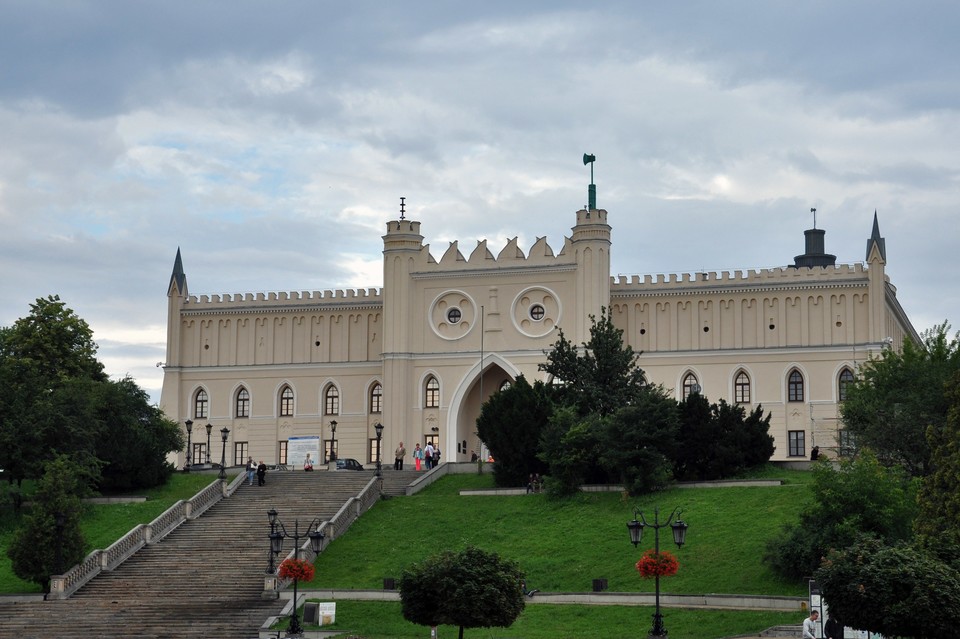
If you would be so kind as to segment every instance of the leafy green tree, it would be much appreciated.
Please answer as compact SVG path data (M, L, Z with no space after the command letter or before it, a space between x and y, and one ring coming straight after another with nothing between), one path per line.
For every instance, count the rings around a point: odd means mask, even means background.
M581 418L574 407L566 406L557 409L541 435L539 458L549 466L549 474L543 482L547 495L554 498L566 497L579 492L581 486L591 480L600 481L606 477L598 462L601 450L601 434L600 417L596 415Z
M689 481L721 479L735 475L743 470L768 462L774 451L773 438L769 434L770 415L763 417L762 407L758 406L748 416L743 406L727 404L723 399L717 404L710 404L706 397L698 393L693 393L679 404L680 421L678 454L675 459L675 479Z
M856 459L842 462L838 470L829 464L817 464L814 470L813 501L802 510L798 525L787 525L782 533L768 543L765 559L775 571L787 578L796 579L810 576L831 549L844 549L864 537L873 537L892 543L909 540L916 510L916 483L900 469L883 467L874 456L867 452Z
M403 571L399 585L403 618L413 623L426 626L449 625L459 626L459 638L463 639L465 628L510 627L524 609L522 586L524 575L515 562L471 546L460 552L445 551L410 566Z
M889 637L909 637L917 639L954 639L960 624L960 572L930 555L910 546L887 546L876 540L868 540L840 551L831 552L814 575L830 610L849 627L880 633Z
M676 401L660 387L648 386L641 392L634 405L622 408L602 421L601 442L599 449L599 461L607 470L609 476L622 484L630 495L634 496L663 488L671 481L673 460L677 453L678 414Z
M68 456L60 455L45 464L45 469L32 500L29 514L24 516L24 523L15 532L7 551L14 571L20 578L40 584L45 592L49 592L49 578L60 571L68 569L83 559L86 544L80 530L81 498L89 493L89 468Z
M580 416L596 413L602 416L608 415L625 406L633 404L646 383L643 370L637 366L638 353L623 341L623 331L614 326L607 308L603 308L599 319L591 315L590 341L577 350L561 331L553 349L547 353L547 362L539 366L559 383L558 402L576 406Z
M549 387L539 380L533 386L520 374L508 388L494 394L483 406L477 422L478 436L490 450L495 460L493 467L495 482L498 486L514 486L525 485L531 473L544 474L548 466L537 457L540 435L553 413L553 405L549 395Z
M934 549L945 559L960 560L960 373L956 373L947 388L947 398L950 405L945 426L940 430L932 426L927 429L928 443L932 451L931 458L932 472L923 478L918 500L919 512L914 529L920 538L930 549Z
M930 448L926 434L929 428L934 429L934 436L945 427L949 402L944 391L945 385L960 368L960 334L949 337L950 326L945 322L923 333L921 343L915 344L907 338L900 353L886 348L878 358L871 359L861 367L857 380L848 386L846 399L841 406L842 421L859 445L872 449L880 460L889 465L900 464L913 476L925 476L930 470Z

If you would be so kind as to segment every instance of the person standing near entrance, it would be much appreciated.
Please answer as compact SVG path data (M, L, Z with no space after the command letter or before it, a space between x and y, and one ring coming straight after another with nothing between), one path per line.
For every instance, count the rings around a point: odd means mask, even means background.
M413 456L415 464L415 470L420 472L421 468L421 464L424 456L424 453L419 444L417 443L413 452Z
M252 486L257 467L251 455L246 462L246 467L247 482L249 486Z
M405 456L407 451L404 447L403 442L401 441L395 451L395 462L394 469L399 471L403 471L403 465Z
M432 443L428 442L424 450L424 457L426 471L432 469L434 447L433 449Z

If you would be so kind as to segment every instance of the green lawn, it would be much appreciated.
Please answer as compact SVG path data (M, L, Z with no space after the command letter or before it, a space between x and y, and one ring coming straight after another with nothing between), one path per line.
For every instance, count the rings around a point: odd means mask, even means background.
M767 470L757 475L782 477L788 483L776 488L747 487L699 489L672 489L636 500L623 498L620 493L585 493L565 501L551 501L544 495L498 496L459 496L460 489L491 487L490 475L458 475L446 477L414 497L384 500L354 524L347 536L333 542L316 561L317 575L310 587L355 588L381 588L384 577L399 577L404 567L442 549L460 549L470 543L516 560L527 575L527 586L545 591L590 592L593 578L607 578L610 592L654 591L653 581L641 579L633 566L643 550L653 546L653 531L648 529L639 549L630 545L626 524L633 516L633 506L639 506L652 523L654 506L661 507L662 522L675 506L683 508L683 518L689 525L686 545L677 551L668 528L661 531L661 549L675 552L682 564L678 575L661 580L661 591L685 594L723 593L803 596L807 585L778 579L761 561L766 541L778 534L783 523L796 521L801 507L810 499L809 474Z

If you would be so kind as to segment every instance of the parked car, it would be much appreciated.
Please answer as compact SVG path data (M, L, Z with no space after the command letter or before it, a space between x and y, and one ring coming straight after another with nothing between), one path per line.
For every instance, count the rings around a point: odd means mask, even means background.
M336 470L351 470L360 471L364 470L363 466L355 459L349 458L336 459Z

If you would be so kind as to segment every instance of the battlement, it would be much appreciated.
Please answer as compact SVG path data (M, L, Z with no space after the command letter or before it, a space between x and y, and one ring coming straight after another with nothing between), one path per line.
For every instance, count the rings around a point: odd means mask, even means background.
M782 285L835 282L846 280L864 281L869 270L861 263L825 267L805 268L782 267L766 269L660 274L632 275L611 276L611 293L647 290L685 288L694 289L764 285Z
M382 290L377 288L353 289L313 291L272 292L220 294L189 296L185 302L184 309L199 310L224 309L242 307L254 307L301 306L305 304L373 304L382 303Z

